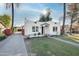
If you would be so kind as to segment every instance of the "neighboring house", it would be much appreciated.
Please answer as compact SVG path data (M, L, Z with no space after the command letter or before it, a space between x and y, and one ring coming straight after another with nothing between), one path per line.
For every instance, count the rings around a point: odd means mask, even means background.
M14 32L17 33L22 33L22 26L18 26L14 27Z
M36 22L30 21L26 21L24 27L24 35L26 36L35 37L48 35L52 36L53 35L60 35L60 24L56 22L51 21L45 22Z
M66 32L64 33L69 33L70 31L70 25L65 25L64 31Z
M72 32L77 33L79 33L79 21L75 21L77 22L74 22L72 28Z
M5 28L4 24L1 22L0 23L0 33L2 33L2 32Z
M72 33L79 33L79 22L77 21L73 23L72 26ZM65 25L65 33L71 32L70 31L70 25Z

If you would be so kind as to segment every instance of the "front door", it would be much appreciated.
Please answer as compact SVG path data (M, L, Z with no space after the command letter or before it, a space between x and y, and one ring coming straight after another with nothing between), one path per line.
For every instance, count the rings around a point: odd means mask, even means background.
M42 25L42 35L44 32L44 27Z

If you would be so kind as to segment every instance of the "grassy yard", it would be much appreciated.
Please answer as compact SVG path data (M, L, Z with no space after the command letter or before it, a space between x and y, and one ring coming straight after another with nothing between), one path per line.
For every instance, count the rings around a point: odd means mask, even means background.
M79 56L79 48L76 47L62 42L56 40L51 38L43 37L41 38L32 38L31 41L31 48L32 50L30 51L36 55L41 56L47 56L45 55L49 56L53 55L60 56L75 56L75 55Z

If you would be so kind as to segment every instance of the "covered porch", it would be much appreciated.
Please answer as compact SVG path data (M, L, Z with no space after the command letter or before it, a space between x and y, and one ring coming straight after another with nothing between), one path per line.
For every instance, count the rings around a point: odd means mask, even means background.
M41 34L44 35L48 35L49 29L49 24L47 23L43 23L45 24L41 24Z

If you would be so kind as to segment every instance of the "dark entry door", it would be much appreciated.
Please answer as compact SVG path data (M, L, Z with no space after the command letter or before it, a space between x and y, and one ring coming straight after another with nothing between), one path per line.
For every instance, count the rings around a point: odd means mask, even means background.
M42 25L42 33L43 35L44 28Z

